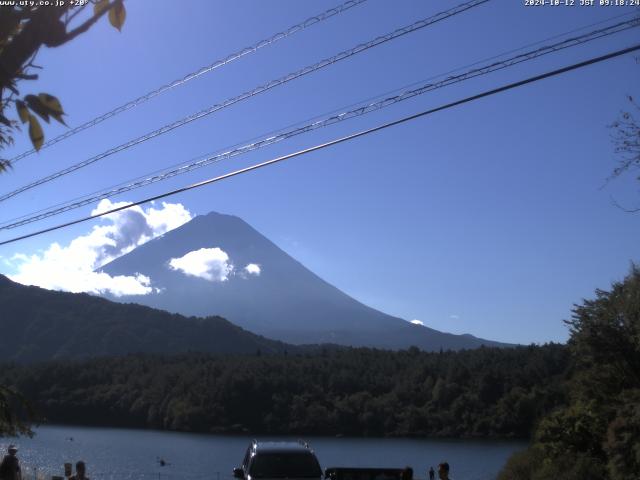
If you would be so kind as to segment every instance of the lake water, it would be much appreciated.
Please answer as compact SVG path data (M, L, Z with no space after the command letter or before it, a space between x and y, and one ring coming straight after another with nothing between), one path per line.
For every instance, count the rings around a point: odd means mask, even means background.
M87 464L87 474L92 480L125 479L170 480L176 479L193 480L230 480L232 469L240 464L246 448L253 437L193 434L144 430L59 426L44 426L37 429L34 439L20 438L13 441L19 448L18 455L23 466L23 480L34 479L33 467L37 467L38 477L63 474L63 463L84 460ZM384 439L305 437L316 453L323 469L334 466L414 468L414 478L425 479L430 464L437 468L438 462L447 461L451 464L451 476L456 480L489 480L494 478L511 454L526 447L525 442L503 441ZM3 453L12 439L2 438L0 444ZM170 464L163 467L158 464L159 457ZM285 437L268 437L280 439Z

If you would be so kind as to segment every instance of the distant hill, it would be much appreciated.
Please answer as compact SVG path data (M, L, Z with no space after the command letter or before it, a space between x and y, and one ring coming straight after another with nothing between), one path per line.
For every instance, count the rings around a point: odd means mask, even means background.
M13 282L0 274L0 361L30 362L63 358L85 358L97 356L109 356L143 352L168 354L192 351L196 352L254 354L259 350L264 353L294 352L295 347L250 333L220 317L192 318L153 309L145 306L115 303L95 296L51 291L35 287L28 287Z
M427 351L443 349L456 350L484 346L507 346L500 343L467 335L456 335L445 333L391 316L364 305L317 276L238 217L216 213L199 216L182 226L141 246L106 265L100 270L112 275L131 275L138 273L149 276L156 291L149 295L112 298L117 301L134 302L177 313L199 316L220 315L249 330L265 336L296 344L332 343L345 345L400 349L415 345ZM182 271L171 267L173 259L178 259L198 250L219 248L227 254L234 269L223 282L187 275ZM248 264L260 267L251 274L243 270Z

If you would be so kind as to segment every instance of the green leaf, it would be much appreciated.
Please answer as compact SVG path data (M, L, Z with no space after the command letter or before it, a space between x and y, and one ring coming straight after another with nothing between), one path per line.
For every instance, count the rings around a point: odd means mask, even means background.
M30 109L48 123L49 123L49 109L42 104L39 98L34 95L27 95L24 99Z
M43 131L37 118L33 115L29 115L29 134L32 144L37 152L41 148L44 141L44 136Z
M55 120L64 125L67 126L62 117L62 114L56 113L51 113L51 118L52 116Z
M120 2L113 7L109 12L109 20L112 26L120 31L125 21L126 17L126 11L124 5Z
M109 5L109 0L100 0L94 4L94 15L98 15L104 11Z
M50 114L58 113L59 114L64 114L64 112L60 102L56 97L46 93L41 93L37 96L41 104L48 109Z
M17 100L16 103L16 107L18 115L22 123L26 123L29 119L29 112L27 107L23 101Z

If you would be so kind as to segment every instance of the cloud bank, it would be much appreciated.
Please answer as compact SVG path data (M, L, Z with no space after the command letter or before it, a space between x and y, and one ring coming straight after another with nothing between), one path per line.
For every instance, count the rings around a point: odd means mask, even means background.
M31 255L17 254L8 260L18 273L9 276L12 280L23 284L40 286L48 289L101 294L108 293L115 296L132 295L145 295L152 292L151 280L144 275L136 274L129 276L111 276L103 272L94 271L112 260L129 252L135 248L189 221L193 216L180 204L163 203L158 209L153 205L145 209L138 206L102 217L103 225L94 226L88 234L76 237L66 247L54 242L43 253ZM92 215L128 204L125 202L113 203L105 199L100 202Z

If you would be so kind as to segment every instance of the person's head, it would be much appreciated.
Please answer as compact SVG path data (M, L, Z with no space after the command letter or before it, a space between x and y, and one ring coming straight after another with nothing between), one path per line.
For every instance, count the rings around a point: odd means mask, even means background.
M76 464L76 473L81 476L84 476L86 471L86 466L84 462L82 461L78 461Z
M449 465L447 462L443 462L438 465L438 473L441 480L448 480L449 470Z
M402 480L412 480L413 478L413 470L411 467L407 466L402 472Z
M18 450L16 446L14 445L9 445L8 449L8 453L11 455L16 455L16 454Z

